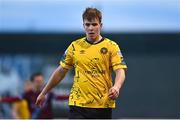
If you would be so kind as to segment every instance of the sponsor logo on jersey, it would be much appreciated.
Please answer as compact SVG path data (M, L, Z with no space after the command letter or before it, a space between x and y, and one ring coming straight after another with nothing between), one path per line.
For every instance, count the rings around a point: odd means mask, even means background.
M85 54L85 50L80 50L80 54Z

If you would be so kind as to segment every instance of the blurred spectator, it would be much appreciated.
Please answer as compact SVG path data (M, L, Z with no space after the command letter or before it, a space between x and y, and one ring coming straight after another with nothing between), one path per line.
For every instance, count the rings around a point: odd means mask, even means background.
M28 108L28 103L24 98L23 100L15 102L12 107L12 114L14 119L29 119L30 117L30 112ZM27 80L26 80L24 84L24 91L25 93L30 91L34 88L32 88L32 84L31 81Z
M35 73L31 76L32 86L32 90L27 91L23 93L21 97L9 97L1 98L0 101L2 102L6 102L11 103L23 100L26 100L28 104L28 108L30 113L30 118L33 119L44 119L46 118L51 119L53 118L52 105L52 101L53 99L60 100L66 100L70 97L67 95L56 95L52 92L51 92L46 96L47 98L45 102L44 103L43 107L39 108L35 105L36 99L39 94L44 86L44 78L42 74L40 73Z
M13 104L12 110L12 114L14 119L29 119L30 117L30 113L28 108L28 104L26 100L20 100L22 101L18 101Z

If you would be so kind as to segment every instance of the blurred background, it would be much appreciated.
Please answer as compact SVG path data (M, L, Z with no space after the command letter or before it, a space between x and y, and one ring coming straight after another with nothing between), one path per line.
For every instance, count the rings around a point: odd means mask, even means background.
M70 43L74 40L85 35L83 31L82 18L81 16L86 7L95 7L102 11L103 17L102 21L103 23L102 35L117 42L121 49L128 66L128 70L126 80L124 85L120 92L120 96L117 101L117 107L113 112L113 118L180 118L180 0L94 0L23 0L0 0L0 96L11 96L21 94L24 81L29 80L30 75L35 72L40 71L45 75L46 82L53 71L59 64L59 62L64 52ZM55 118L67 118L68 108L67 101L63 102L53 101L53 112ZM65 93L69 94L70 89L73 81L73 71L70 71L62 83L55 88L54 92L58 94ZM12 118L11 109L11 104L0 103L0 118Z

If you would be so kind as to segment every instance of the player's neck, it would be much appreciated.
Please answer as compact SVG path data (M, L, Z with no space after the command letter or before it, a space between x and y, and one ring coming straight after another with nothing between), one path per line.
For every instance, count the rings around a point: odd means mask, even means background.
M87 40L91 43L95 44L102 40L102 36L100 34L96 39L92 40L93 39L88 39L87 37Z

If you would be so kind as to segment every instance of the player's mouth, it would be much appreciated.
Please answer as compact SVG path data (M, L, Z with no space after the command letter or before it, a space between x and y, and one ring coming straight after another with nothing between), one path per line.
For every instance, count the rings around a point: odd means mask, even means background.
M90 35L94 35L96 33L87 33Z

